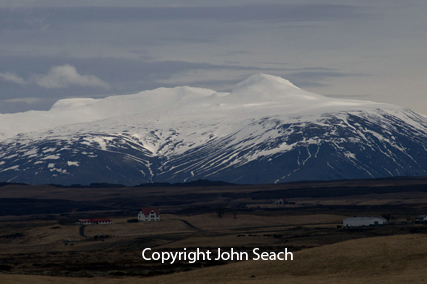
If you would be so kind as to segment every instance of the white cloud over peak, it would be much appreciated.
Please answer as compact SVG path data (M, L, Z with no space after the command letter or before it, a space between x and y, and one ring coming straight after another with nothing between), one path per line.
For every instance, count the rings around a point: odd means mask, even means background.
M3 101L5 102L10 103L20 103L33 104L38 102L41 100L38 98L17 98L13 99L9 99Z
M7 72L5 73L0 73L0 78L3 80L15 83L20 84L22 85L26 83L24 79L20 77L13 73Z
M50 89L60 88L64 88L72 86L89 87L100 87L105 89L109 89L109 84L103 81L97 77L92 75L83 75L79 74L74 66L67 64L60 66L54 66L49 70L47 74L32 74L28 80L26 80L11 72L0 73L0 79L10 82L22 85L27 84L35 84L42 87Z
M56 88L63 88L71 86L92 87L101 87L105 89L109 88L108 84L95 76L91 75L80 75L77 71L75 67L68 64L64 64L66 65L52 67L46 75L33 75L31 80L38 85L47 88L51 89Z

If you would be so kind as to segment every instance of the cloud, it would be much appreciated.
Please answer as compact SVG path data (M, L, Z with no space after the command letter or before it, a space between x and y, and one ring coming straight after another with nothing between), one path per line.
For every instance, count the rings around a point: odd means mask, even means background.
M98 87L106 89L109 89L109 84L103 81L97 77L92 75L80 75L74 66L68 64L64 64L66 65L52 67L47 74L32 74L28 80L26 80L19 76L14 73L8 72L0 73L0 79L21 85L30 84L35 84L42 87L49 89L64 88L71 86L90 87Z
M31 10L31 17L38 19L44 19L44 15L49 15L49 21L74 21L77 14L80 22L116 22L165 21L182 21L195 20L204 21L209 20L233 22L250 21L259 21L261 20L286 22L293 21L319 21L346 20L354 18L366 17L368 13L367 9L363 7L354 5L332 4L291 4L282 3L280 4L268 3L262 4L244 4L238 5L228 4L224 6L191 6L181 7L176 5L164 7L139 7L135 6L131 7L90 7L86 6L66 7L39 7ZM16 9L15 13L22 13L22 9Z
M95 76L91 75L80 75L77 71L75 67L68 64L65 65L52 67L46 75L33 75L32 79L36 85L50 89L57 88L63 88L71 86L92 87L100 87L105 89L109 89L109 85L100 79Z
M325 68L303 68L302 71L289 73L284 77L299 87L324 87L329 86L326 81L333 78L346 77L358 77L367 76L367 74L355 73L348 73L333 69Z
M10 99L4 100L4 102L9 103L20 103L33 104L38 102L41 100L38 98L17 98L13 99Z
M7 72L5 73L0 73L0 77L2 80L11 82L23 85L24 84L26 83L24 79L20 77L13 73Z

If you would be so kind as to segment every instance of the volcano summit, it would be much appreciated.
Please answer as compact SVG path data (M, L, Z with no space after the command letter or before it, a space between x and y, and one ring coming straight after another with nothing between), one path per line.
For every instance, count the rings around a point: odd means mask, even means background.
M356 100L334 99L301 90L285 79L265 74L257 74L240 83L229 93L218 93L212 90L188 87L162 88L131 95L113 96L102 99L69 99L57 101L49 111L35 111L0 115L0 181L36 184L54 183L59 184L85 184L103 182L130 185L153 182L183 182L201 179L218 180L236 183L274 183L307 180L353 179L427 175L427 116L393 105Z

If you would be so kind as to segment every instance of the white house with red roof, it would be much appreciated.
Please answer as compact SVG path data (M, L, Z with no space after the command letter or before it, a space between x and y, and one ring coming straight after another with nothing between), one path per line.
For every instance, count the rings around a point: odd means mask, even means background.
M160 221L160 213L158 209L154 208L141 208L138 214L138 221Z
M283 204L287 204L288 203L286 199L284 198L279 199L277 202L276 200L276 204L283 205Z

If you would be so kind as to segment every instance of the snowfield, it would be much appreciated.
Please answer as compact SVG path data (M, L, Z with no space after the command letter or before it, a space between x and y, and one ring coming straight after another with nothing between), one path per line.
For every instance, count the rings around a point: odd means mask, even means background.
M162 88L130 95L108 97L103 99L69 99L57 101L49 111L35 111L0 115L0 181L35 183L59 183L63 184L101 182L132 184L151 182L179 182L195 180L203 178L240 183L267 183L303 180L324 180L350 178L369 178L410 175L423 175L427 173L427 154L425 142L427 137L427 117L397 106L372 102L329 98L301 90L285 79L265 74L257 74L240 83L228 94L206 89L186 87Z

